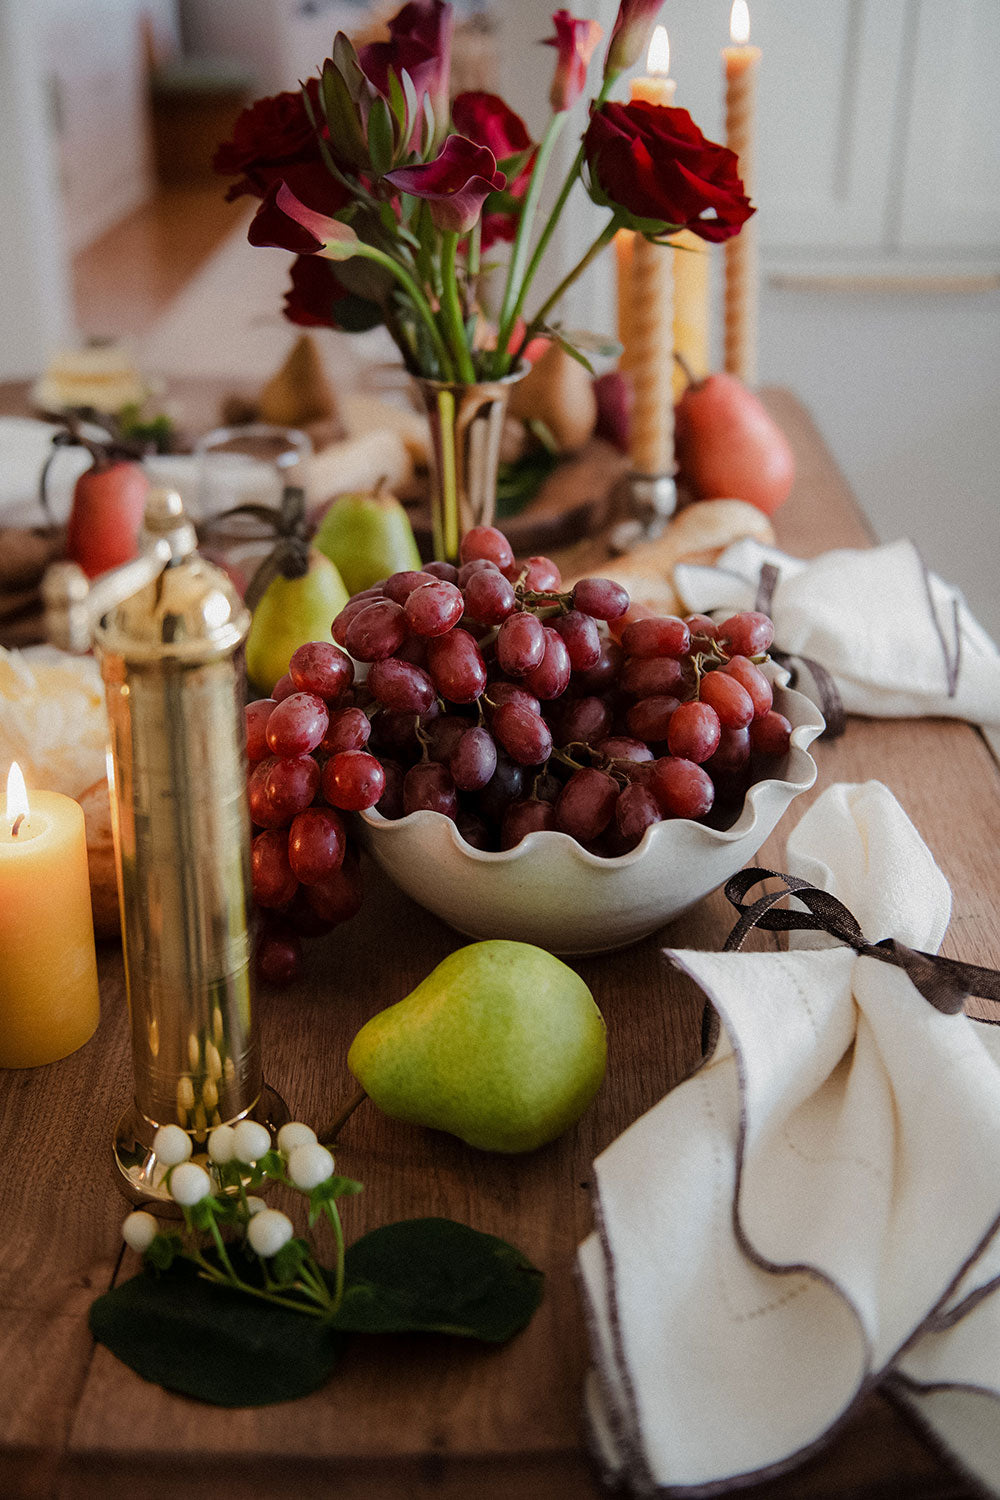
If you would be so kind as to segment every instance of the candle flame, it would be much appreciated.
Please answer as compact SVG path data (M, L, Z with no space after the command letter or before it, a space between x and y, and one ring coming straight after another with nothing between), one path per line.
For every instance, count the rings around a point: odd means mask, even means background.
M13 826L19 817L27 817L30 811L24 777L18 764L15 760L11 764L8 775L6 789L6 807L5 812L6 820Z
M670 51L668 35L666 29L663 25L656 25L648 48L646 70L649 75L667 78L669 76L670 66Z
M749 12L747 0L733 0L730 21L730 36L733 44L742 46L747 44L749 40L750 28Z

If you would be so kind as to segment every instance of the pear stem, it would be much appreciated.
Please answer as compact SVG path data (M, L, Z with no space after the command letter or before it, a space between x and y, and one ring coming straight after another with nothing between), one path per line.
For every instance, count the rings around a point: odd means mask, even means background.
M336 1145L340 1133L347 1121L354 1112L368 1096L365 1088L359 1088L356 1093L349 1098L332 1122L321 1134L322 1143L328 1146Z
M688 388L695 387L699 382L693 370L684 355L675 349L673 355L675 361L684 375Z

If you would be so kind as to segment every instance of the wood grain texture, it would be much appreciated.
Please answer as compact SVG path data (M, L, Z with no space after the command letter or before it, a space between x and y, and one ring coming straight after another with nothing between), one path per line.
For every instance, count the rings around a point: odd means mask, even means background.
M588 1187L593 1157L690 1070L698 1058L701 999L691 982L664 964L663 946L718 948L731 924L731 912L720 893L626 953L583 959L577 965L604 1013L609 1031L609 1075L595 1103L572 1133L531 1156L507 1159L478 1153L447 1136L403 1127L364 1104L343 1130L337 1165L367 1185L344 1209L349 1239L393 1218L443 1213L514 1241L547 1273L545 1300L529 1329L502 1350L445 1339L357 1339L327 1388L295 1404L232 1412L201 1406L144 1383L90 1340L84 1323L89 1300L115 1276L123 1204L112 1181L110 1133L131 1087L120 954L108 947L101 955L103 1026L86 1049L52 1068L0 1074L0 1177L4 1254L0 1262L0 1496L172 1500L195 1489L228 1500L310 1500L335 1493L343 1500L585 1499L602 1493L584 1454L580 1389L589 1356L573 1272L576 1246L592 1226ZM882 779L900 799L952 883L955 910L944 950L979 963L1000 963L1000 884L994 862L1000 834L1000 777L979 736L965 725L934 721L897 723L854 719L842 740L817 744L818 788L794 804L758 861L781 869L787 833L821 789L835 780ZM266 1071L296 1115L317 1123L332 1117L350 1087L344 1055L358 1027L377 1010L403 996L463 939L411 902L369 866L366 905L360 918L309 948L304 979L289 992L260 994L259 1004ZM823 1452L787 1479L741 1491L753 1500L835 1499L961 1500L968 1493L884 1401L874 1396ZM801 556L871 539L809 416L785 393L767 398L795 446L800 471L795 494L777 517L780 542ZM131 1275L137 1262L130 1254L118 1274Z

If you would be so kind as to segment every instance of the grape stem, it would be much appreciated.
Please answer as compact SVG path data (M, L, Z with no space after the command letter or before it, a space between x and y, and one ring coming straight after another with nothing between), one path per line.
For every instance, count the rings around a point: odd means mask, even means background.
M365 1088L359 1088L347 1101L327 1128L320 1133L321 1142L329 1147L337 1144L339 1135L345 1124L354 1112L368 1097Z

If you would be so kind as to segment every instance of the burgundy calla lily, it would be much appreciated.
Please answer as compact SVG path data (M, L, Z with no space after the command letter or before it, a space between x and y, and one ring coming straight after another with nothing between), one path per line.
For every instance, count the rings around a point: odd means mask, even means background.
M332 216L351 200L344 188L328 175L326 179L330 187L324 211L302 201L295 191L294 179L289 173L289 180L276 182L271 188L249 227L248 238L251 245L282 248L301 255L318 253L330 242L357 238L349 227Z
M589 62L603 34L603 30L596 21L575 19L568 10L561 9L552 16L555 37L546 39L544 44L557 48L557 61L549 97L553 111L561 112L571 108L583 91Z
M615 76L634 65L645 53L654 24L663 4L663 0L621 0L619 11L613 28L604 70L604 77Z
M438 135L442 134L448 115L453 14L452 6L442 0L410 0L388 23L390 41L367 44L359 49L358 59L363 72L384 97L389 97L388 75L391 69L398 76L405 69L412 79L418 100L422 102L426 93L430 98Z
M629 217L640 222L635 228L654 221L673 228L685 227L707 241L721 242L737 234L743 224L755 211L744 191L734 152L705 138L686 110L652 104L639 100L627 104L607 103L593 113L583 143L590 176L590 195L595 201L615 208L628 226Z
M490 149L498 162L524 153L526 158L522 167L507 185L507 193L515 200L520 199L527 188L534 159L533 143L523 120L497 95L482 91L467 91L458 95L452 104L452 119L456 132ZM516 209L509 207L492 208L488 202L483 211L481 247L484 252L495 242L513 240L516 229Z
M507 178L498 168L493 152L465 137L452 134L446 139L439 155L431 162L397 169L387 174L385 179L400 191L422 199L428 203L434 225L440 232L465 234L475 225L488 194L505 188Z

